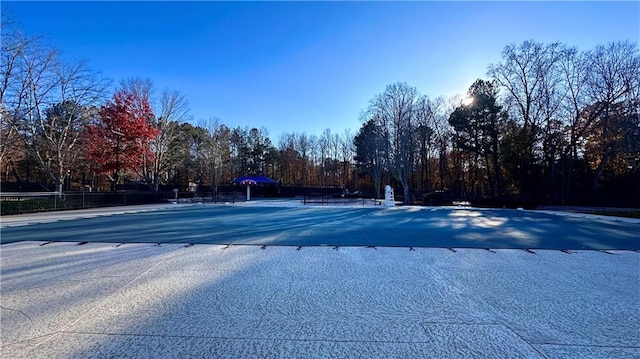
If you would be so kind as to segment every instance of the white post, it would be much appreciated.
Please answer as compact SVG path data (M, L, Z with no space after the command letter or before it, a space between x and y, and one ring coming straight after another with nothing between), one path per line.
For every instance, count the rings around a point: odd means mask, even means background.
M385 190L385 201L384 203L385 207L390 207L395 206L395 203L393 190L391 186L390 185L386 185Z
M247 185L246 200L249 201L250 201L250 185Z

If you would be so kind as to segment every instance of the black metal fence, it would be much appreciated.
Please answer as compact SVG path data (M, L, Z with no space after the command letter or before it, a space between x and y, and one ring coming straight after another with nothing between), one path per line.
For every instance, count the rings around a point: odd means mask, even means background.
M246 192L233 191L231 192L197 192L199 193L192 192L178 193L177 203L231 203L242 202L246 201ZM172 202L176 199L171 199Z
M302 203L306 205L382 205L383 201L384 200L371 198L370 196L342 196L330 195L319 193L312 193L308 194L304 194L301 198Z
M588 206L567 206L545 205L541 205L536 208L542 210L562 211L566 212L581 213L593 214L616 215L621 215L640 218L640 208L616 207Z
M116 206L158 203L167 202L167 194L158 194L139 192L133 192L121 191L104 193L98 192L67 192L62 194L55 192L2 193L0 196L0 215L6 215L51 211Z
M173 202L182 203L233 203L245 201L246 197L245 192L220 192L216 193L170 192L156 194L152 193L135 191L119 191L115 192L66 192L61 194L57 192L17 192L0 194L0 215L7 215L77 209L118 206Z

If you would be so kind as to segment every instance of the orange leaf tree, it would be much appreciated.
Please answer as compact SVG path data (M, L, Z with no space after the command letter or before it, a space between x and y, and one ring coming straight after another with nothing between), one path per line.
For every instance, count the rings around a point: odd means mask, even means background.
M150 148L150 142L158 133L158 129L151 124L154 116L147 97L120 89L109 102L100 109L99 113L98 122L88 126L85 138L85 154L97 174L103 174L108 176L112 183L117 183L120 173L135 172L141 177L149 163L153 160L153 154Z

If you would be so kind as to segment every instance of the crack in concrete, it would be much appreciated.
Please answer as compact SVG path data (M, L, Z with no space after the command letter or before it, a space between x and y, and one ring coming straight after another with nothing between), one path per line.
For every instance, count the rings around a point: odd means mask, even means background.
M37 336L41 336L43 335L39 332L37 327L30 316L28 314L21 310L5 307L0 305L0 308L3 309L19 313L26 317L33 328Z

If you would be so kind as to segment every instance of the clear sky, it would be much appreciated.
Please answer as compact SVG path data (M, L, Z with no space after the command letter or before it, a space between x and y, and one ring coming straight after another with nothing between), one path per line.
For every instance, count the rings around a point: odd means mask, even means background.
M428 96L463 94L476 78L486 78L487 65L500 61L500 53L506 45L532 39L541 42L560 41L584 50L615 40L640 41L640 2L521 2L513 1L491 2L231 2L31 2L2 1L2 8L9 8L12 18L29 35L42 34L68 58L87 59L90 67L113 79L115 84L127 77L151 78L158 89L168 88L180 91L189 101L194 123L215 116L231 127L265 127L274 141L283 132L303 132L320 135L326 127L339 134L348 128L355 132L361 125L358 116L372 98L394 82L405 81Z

